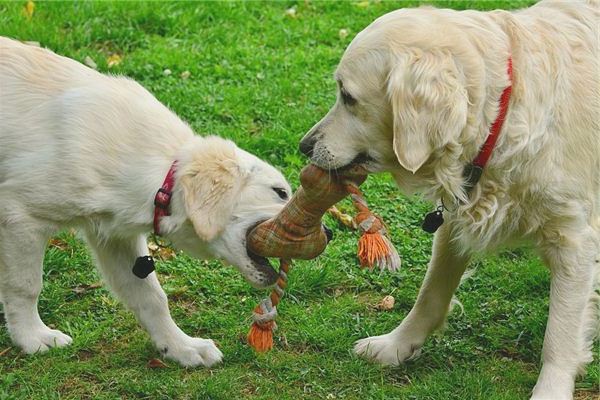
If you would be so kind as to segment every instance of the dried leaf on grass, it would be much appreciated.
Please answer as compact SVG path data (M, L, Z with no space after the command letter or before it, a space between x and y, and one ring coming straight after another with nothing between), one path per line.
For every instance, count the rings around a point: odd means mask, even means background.
M111 68L118 65L122 62L122 56L118 54L114 53L116 54L113 54L107 58L107 65L110 69Z
M148 247L150 251L152 257L161 259L163 261L172 259L177 255L174 249L168 246L162 245L164 244L159 244L152 240L148 241Z
M11 347L9 347L5 349L0 352L0 357L4 356L7 353L13 348Z
M147 367L150 368L154 369L157 368L166 368L169 366L162 361L162 360L155 358L148 360Z
M94 290L95 289L100 288L103 286L102 282L94 282L96 283L89 284L79 285L73 288L72 291L77 294L82 294L88 291Z
M297 11L296 6L286 9L285 14L285 15L291 18L296 18L297 16Z
M56 248L63 251L66 251L69 247L68 243L60 239L56 238L53 238L48 241L49 246Z
M25 5L23 8L22 12L24 16L28 19L31 19L33 15L35 7L35 3L33 1L29 0Z
M91 68L95 70L97 70L97 65L95 61L89 56L86 56L84 59L84 64Z
M376 307L378 310L385 311L393 309L395 302L395 298L390 295L386 295L380 302Z
M332 206L328 211L332 216L338 220L345 226L352 229L356 229L357 228L353 218L351 215L343 213L336 206Z

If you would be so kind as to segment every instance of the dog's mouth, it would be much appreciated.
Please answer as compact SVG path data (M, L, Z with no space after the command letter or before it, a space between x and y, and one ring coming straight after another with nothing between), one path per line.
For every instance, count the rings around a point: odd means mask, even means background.
M362 170L368 172L373 172L378 169L379 164L376 159L371 156L365 152L361 152L356 155L348 164L336 168L331 170L341 174L344 173L360 172Z
M267 258L254 253L246 246L246 252L255 270L251 277L249 276L246 278L255 285L261 287L267 287L273 285L276 281L279 275L271 263L271 261ZM265 221L260 221L250 227L247 231L246 236L258 225Z

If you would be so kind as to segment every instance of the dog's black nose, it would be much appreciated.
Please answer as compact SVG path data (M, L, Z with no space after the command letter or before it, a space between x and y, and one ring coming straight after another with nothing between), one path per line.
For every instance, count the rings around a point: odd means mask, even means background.
M333 236L333 231L327 227L327 226L323 224L322 226L327 238L327 243L328 243L332 240L334 235Z
M315 144L316 144L316 140L314 135L310 135L302 139L299 145L299 149L302 153L308 157L312 157Z

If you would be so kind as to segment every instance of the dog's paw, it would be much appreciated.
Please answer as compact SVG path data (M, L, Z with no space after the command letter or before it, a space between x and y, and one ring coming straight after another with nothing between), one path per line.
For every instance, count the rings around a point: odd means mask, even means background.
M544 363L541 370L530 400L573 400L574 382L575 375L571 372L576 368L571 369L567 367L568 362L562 363Z
M404 362L418 357L421 352L422 343L413 343L409 340L405 342L396 335L391 333L379 336L374 336L359 340L355 343L354 350L357 355L375 362L388 366L397 366Z
M182 339L175 341L171 345L159 346L159 350L165 358L170 359L177 362L184 367L195 367L199 366L210 367L222 361L223 356L221 351L217 347L211 339L194 338L186 336Z
M72 343L72 338L58 330L54 330L44 326L43 328L39 328L32 330L20 332L13 332L12 335L14 341L26 354L31 354L48 351L51 347L63 347Z

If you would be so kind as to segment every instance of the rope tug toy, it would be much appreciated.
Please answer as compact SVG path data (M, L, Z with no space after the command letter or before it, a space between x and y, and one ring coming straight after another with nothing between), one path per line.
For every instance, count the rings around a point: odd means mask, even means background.
M362 232L358 244L358 256L361 266L372 269L376 266L383 270L396 271L400 266L400 257L390 240L381 218L371 212L358 186L366 180L367 172L360 167L353 167L335 175L311 164L302 169L300 176L301 186L277 216L261 223L251 230L247 236L247 246L250 251L261 256L280 258L281 262L278 281L269 298L264 299L254 310L253 322L248 335L248 343L258 352L269 351L273 346L273 331L277 328L274 320L277 314L277 307L287 285L287 276L291 263L290 259L313 259L323 252L329 240L327 233L322 223L322 218L328 209L350 194L354 205L358 212L353 220Z

